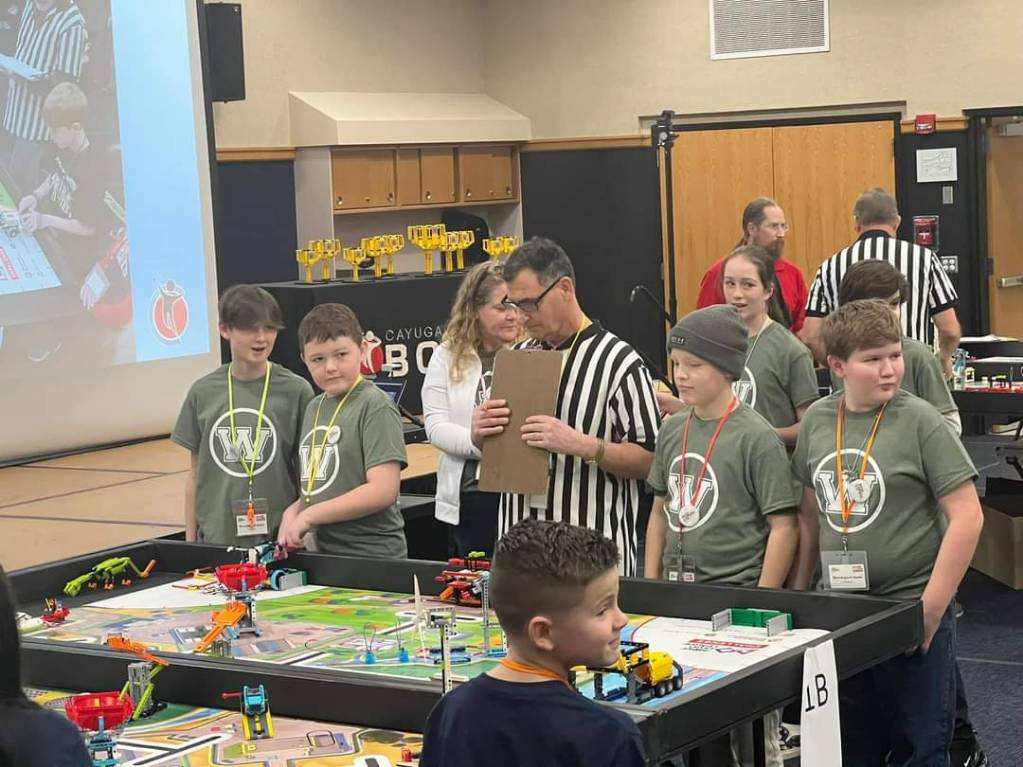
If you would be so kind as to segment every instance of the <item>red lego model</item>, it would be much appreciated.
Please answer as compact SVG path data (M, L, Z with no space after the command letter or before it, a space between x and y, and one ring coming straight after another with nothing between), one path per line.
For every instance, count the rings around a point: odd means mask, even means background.
M64 622L71 611L62 605L62 603L53 598L45 598L45 609L41 617L42 621L47 624L52 625Z
M483 552L469 552L466 558L452 558L448 560L449 569L443 570L440 575L435 577L436 582L446 584L445 588L438 597L439 601L450 602L459 605L478 607L482 605L478 596L473 593L473 588L481 572L490 570L491 564L489 560L485 559Z
M103 719L103 728L109 730L115 730L130 719L134 705L130 697L121 698L118 690L99 693L87 693L74 696L65 700L65 711L67 718L84 731L99 731L101 716Z
M240 563L224 565L216 567L215 574L219 582L233 592L245 592L257 590L267 578L267 568L261 564Z

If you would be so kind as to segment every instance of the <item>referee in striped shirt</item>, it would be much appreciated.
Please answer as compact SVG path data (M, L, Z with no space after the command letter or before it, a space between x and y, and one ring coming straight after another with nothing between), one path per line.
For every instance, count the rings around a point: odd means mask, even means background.
M886 260L906 277L909 287L909 297L901 312L902 331L907 336L932 346L937 327L940 362L947 378L952 375L952 357L961 337L961 329L956 315L957 293L935 253L927 248L895 238L901 220L894 197L880 187L863 192L856 201L853 212L858 240L822 262L810 288L804 325L800 337L811 349L819 362L826 364L820 337L821 320L838 307L839 285L850 264L869 259Z
M3 114L3 148L0 152L0 164L4 165L21 191L33 189L40 183L40 160L43 148L50 136L42 115L42 104L49 91L61 81L77 81L80 77L88 40L84 19L73 0L26 0L18 31L14 57L24 65L43 74L40 80L29 80L12 71Z
M635 575L637 558L636 519L642 485L651 464L660 419L651 378L635 349L587 317L576 300L574 268L562 248L549 239L533 238L516 250L504 265L504 276L508 286L508 302L519 308L531 339L517 346L565 351L555 416L537 415L527 417L521 438L529 445L550 451L550 471L546 495L534 496L503 494L499 518L499 536L527 516L570 523L596 530L616 542L623 556L619 571L625 576ZM473 413L472 440L479 446L485 438L502 432L511 415L504 400L490 400Z

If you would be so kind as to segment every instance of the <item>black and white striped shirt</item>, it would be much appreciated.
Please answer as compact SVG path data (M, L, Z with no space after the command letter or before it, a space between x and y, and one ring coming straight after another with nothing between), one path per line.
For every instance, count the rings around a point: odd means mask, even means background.
M568 353L561 379L556 409L557 417L573 429L609 442L638 444L653 452L660 418L650 374L634 348L595 323L583 330ZM616 542L621 553L620 573L627 576L635 575L637 558L636 517L639 505L642 481L615 476L587 463L581 457L551 454L551 470L545 509L531 509L529 496L506 493L502 496L499 530L501 534L528 515L552 521L564 521L594 529ZM528 340L517 347L551 348ZM570 349L570 338L559 349Z
M927 248L891 237L879 230L868 230L861 235L858 240L821 263L809 292L806 315L812 317L825 317L837 308L840 282L850 265L859 261L871 259L887 261L906 277L909 288L909 300L902 306L901 319L903 332L908 336L929 345L933 344L934 326L930 316L958 305L957 292L935 253Z
M25 64L44 73L47 77L39 83L30 83L19 77L12 75L3 118L3 128L17 138L34 141L49 140L49 131L42 116L42 105L49 89L60 81L60 72L72 80L79 80L88 38L83 18L77 6L73 2L63 9L55 6L45 13L36 12L33 0L26 0L18 32L15 57Z

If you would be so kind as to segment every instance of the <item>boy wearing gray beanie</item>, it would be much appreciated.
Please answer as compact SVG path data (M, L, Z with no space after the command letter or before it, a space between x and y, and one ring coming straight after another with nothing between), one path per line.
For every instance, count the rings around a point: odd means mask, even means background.
M742 376L747 346L747 328L733 306L716 305L688 314L671 329L667 343L679 396L688 406L662 423L647 483L656 495L646 531L645 576L683 583L707 583L782 588L795 554L798 537L796 501L785 448L769 422L734 396L731 384ZM737 730L732 737L733 762L752 762L751 735ZM782 767L777 739L768 735L767 764ZM765 718L765 732L774 734L779 724L776 713Z

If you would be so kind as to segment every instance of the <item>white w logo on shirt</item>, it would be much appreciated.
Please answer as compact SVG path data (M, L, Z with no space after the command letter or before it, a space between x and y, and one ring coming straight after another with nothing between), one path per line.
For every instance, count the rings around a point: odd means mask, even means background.
M825 513L841 515L842 511L837 484L837 476L834 471L822 470L816 475L816 484L818 491L818 496L821 500ZM852 501L850 512L853 516L867 517L870 513L870 501L877 485L877 476L868 472L863 478L867 488L866 499L861 501L856 501L848 495L848 482L846 482L846 501Z
M694 500L696 493L694 493L695 479L692 475L686 474L680 483L680 476L674 473L669 476L668 485L670 496L668 504L668 510L677 514L683 505L695 505ZM699 495L701 506L706 506L713 495L713 482L705 477L701 483Z
M317 453L316 462L316 474L315 481L322 482L326 480L329 472L337 458L337 448L334 444L321 449L317 444L315 449ZM311 475L313 460L312 448L309 444L300 445L298 452L300 464L301 480L307 481Z
M248 463L252 461L254 453L256 453L256 464L262 464L266 446L270 441L270 434L268 428L261 429L257 454L254 436L255 429L251 427L237 427L235 431L237 443L232 442L230 426L218 426L215 431L217 437L221 444L225 462L230 463L239 463L240 459Z

